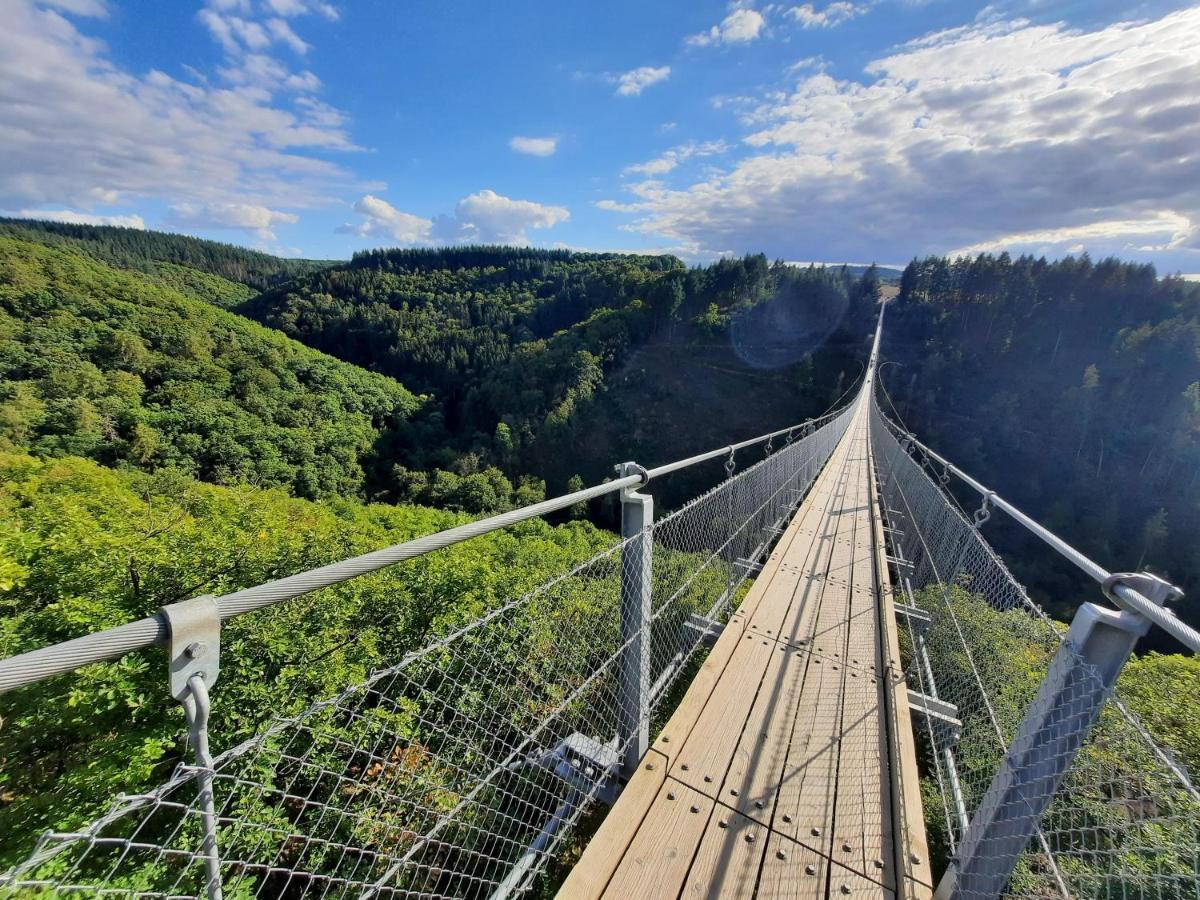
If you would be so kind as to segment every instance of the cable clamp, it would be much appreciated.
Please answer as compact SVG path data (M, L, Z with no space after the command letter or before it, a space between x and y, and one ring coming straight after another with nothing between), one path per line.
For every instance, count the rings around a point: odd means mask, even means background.
M1101 587L1103 592L1114 604L1123 609L1125 605L1116 592L1117 586L1123 586L1135 591L1156 605L1162 607L1167 603L1177 601L1184 596L1184 591L1159 577L1147 572L1141 573L1113 573L1101 582Z
M728 457L724 464L724 468L727 478L731 478L733 475L736 468L735 450L731 445L728 449Z
M160 607L160 613L168 626L169 686L172 697L181 702L193 694L192 679L198 675L205 687L210 689L216 682L219 674L220 652L220 613L213 595L206 595Z
M642 466L634 462L624 462L613 467L620 477L627 477L631 475L636 475L640 476L641 480L639 484L632 486L628 489L636 489L644 486L649 482L650 478L648 471Z

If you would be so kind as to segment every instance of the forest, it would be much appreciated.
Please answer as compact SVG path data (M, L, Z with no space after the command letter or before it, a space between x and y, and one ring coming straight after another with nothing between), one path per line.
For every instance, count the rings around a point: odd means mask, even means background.
M261 294L253 289L266 267L255 252L150 232L140 245L137 230L10 221L0 225L0 259L8 308L4 370L0 377L0 438L9 448L84 455L109 465L133 465L149 471L172 465L214 483L290 484L297 496L352 495L360 498L425 503L476 513L501 510L550 492L608 477L615 459L629 455L652 464L823 413L861 370L861 349L871 325L875 275L771 264L760 255L690 270L673 258L490 247L434 251L375 251L295 279ZM710 472L666 486L677 501L711 482ZM766 378L772 389L740 397L744 377Z
M1083 257L1054 261L1001 254L951 260L935 258L914 261L904 271L899 299L889 309L882 354L898 364L885 366L880 377L902 419L925 442L1113 571L1149 568L1180 585L1187 594L1177 611L1195 625L1200 619L1200 550L1193 539L1200 523L1200 285L1172 277L1158 278L1152 266ZM1017 575L1049 611L1066 620L1081 599L1095 599L1095 588L1070 567L997 517L986 536L1007 553Z
M244 287L233 292L243 297L301 274L323 268L331 263L315 260L286 259L238 246L181 235L124 227L102 226L0 217L0 235L69 248L120 268L133 269L150 274L175 273L187 277L196 278L210 290L222 291L217 282L202 279L206 273Z
M42 456L82 456L109 465L133 466L150 471L170 469L210 482L285 486L297 496L355 495L362 491L370 469L379 467L378 446L395 440L424 402L395 381L337 361L234 314L190 298L139 273L114 269L70 251L0 237L0 449L29 451Z
M877 270L789 266L757 254L692 268L675 258L498 247L369 251L344 262L292 261L221 244L138 230L1 220L0 233L0 657L148 615L167 602L244 587L600 481L626 458L654 465L804 420L837 405L857 383L866 360L881 289ZM916 260L905 269L883 333L885 406L926 442L1112 568L1149 567L1196 593L1200 406L1200 287L1131 263L987 256ZM297 709L612 545L612 501L517 527L231 624L216 724L223 748L253 732L272 708ZM161 657L143 652L6 696L0 745L0 867L15 861L43 829L77 827L101 812L109 795L157 784L184 756L180 710L162 702ZM1192 658L1149 654L1127 670L1122 692L1156 735L1190 763L1200 755L1200 731L1161 690L1165 671L1185 698L1200 690L1200 672ZM1037 599L1062 620L1097 590L995 516L985 531ZM668 511L722 475L719 466L655 483L655 501ZM1012 628L959 598L980 634ZM1179 611L1196 624L1200 605L1188 598ZM526 678L536 679L537 654L530 652ZM740 453L739 468L762 457Z
M569 484L605 478L618 457L663 461L823 413L858 371L872 324L878 280L873 271L857 278L844 271L784 266L757 255L690 269L674 258L474 246L447 250L391 250L360 253L350 262L298 279L237 306L237 311L340 359L398 379L412 390L435 397L436 418L419 427L412 443L430 449L423 457L404 457L392 483L392 499L426 499L424 472L445 472L443 480L495 467L512 480L523 474L546 480L552 494L566 490ZM731 391L705 390L731 369L736 376L770 376L781 388L772 396L744 397L735 377ZM782 341L782 358L740 359L737 351L763 354L765 341ZM716 408L698 419L692 412L701 397Z

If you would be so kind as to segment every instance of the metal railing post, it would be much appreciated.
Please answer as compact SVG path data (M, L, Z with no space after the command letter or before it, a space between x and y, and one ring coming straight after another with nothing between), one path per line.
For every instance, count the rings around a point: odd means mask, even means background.
M208 900L223 900L223 890L217 833L218 821L215 807L213 758L209 749L208 726L210 711L209 690L218 679L220 656L220 615L214 597L206 595L166 606L159 609L170 630L168 641L170 694L184 706L197 777L198 793L197 800L203 832L199 856L203 861L205 872L205 890Z
M1031 703L936 892L936 900L955 898L996 898L1005 889L1016 862L1040 827L1041 819L1097 719L1138 639L1146 633L1151 623L1136 613L1113 610L1090 602L1078 608L1066 638L1057 651L1036 696Z
M623 650L620 665L619 737L624 749L621 772L627 777L631 776L649 747L649 728L652 598L653 497L637 492L635 485L621 490L621 535L625 542L622 555L620 625ZM624 463L617 467L621 477L639 474L646 476L646 470L634 463Z

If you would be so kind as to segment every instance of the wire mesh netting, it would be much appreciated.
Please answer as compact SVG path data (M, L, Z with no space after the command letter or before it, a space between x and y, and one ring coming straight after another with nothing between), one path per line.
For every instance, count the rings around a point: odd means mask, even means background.
M956 714L915 716L914 727L922 737L926 816L931 845L947 861L969 847L979 868L957 882L959 896L1174 898L1200 896L1200 799L1183 766L1151 737L1115 694L1109 694L1099 673L1079 656L1063 628L1033 603L980 533L988 512L964 513L944 487L948 476L873 405L871 426L873 450L899 576L897 601L921 611L901 618L908 684L923 694L953 704ZM1024 785L1015 800L999 808L980 808L1007 751ZM1030 709L1043 726L1035 735L1019 728ZM997 823L992 830L966 828L976 818ZM1010 878L1002 860L1020 853ZM1038 691L1046 683L1061 686L1052 697ZM1068 766L1060 784L1053 775Z
M848 424L848 409L744 469L636 536L616 541L582 564L382 670L291 717L275 717L251 739L217 756L210 767L182 766L153 793L116 798L109 812L82 830L44 835L25 862L0 877L0 895L92 896L357 897L503 897L529 889L586 809L610 791L629 737L621 731L631 708L644 718L660 712L702 645L709 622L725 619L743 584L815 479ZM632 578L630 547L651 542L650 667L641 674L647 704L621 690L620 671L632 639L622 641L622 579ZM202 788L208 785L215 819L206 819Z

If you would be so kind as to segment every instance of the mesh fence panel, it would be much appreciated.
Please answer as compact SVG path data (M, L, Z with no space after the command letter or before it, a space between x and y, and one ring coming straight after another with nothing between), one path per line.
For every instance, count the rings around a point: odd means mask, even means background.
M618 727L631 700L620 689L622 574L636 536L613 545L562 575L291 718L275 718L252 739L218 756L209 769L183 765L157 791L116 799L107 814L79 832L45 834L26 861L0 878L0 895L192 897L209 892L204 810L197 789L211 776L216 821L216 865L224 897L489 897L527 890L581 816L607 788L626 746ZM650 632L649 715L665 703L702 643L706 621L726 617L742 585L825 463L848 423L848 410L734 475L652 526L652 623Z
M957 706L960 725L934 716L915 716L913 725L922 737L926 816L932 845L946 858L963 845L965 827L976 814L1007 750L1033 775L1020 803L1002 809L999 820L1014 834L1021 820L1037 821L1031 810L1046 807L1006 884L959 879L960 896L1069 897L1171 898L1200 896L1200 799L1182 766L1151 737L1115 694L1107 696L1102 678L1065 642L1065 633L1034 604L979 532L987 517L964 514L943 487L947 477L937 464L913 454L903 435L872 406L872 444L894 551L900 557L897 601L923 609L929 623L905 615L901 623L909 686ZM1053 664L1062 686L1048 715L1054 738L1035 747L1019 736L1019 727ZM1076 752L1075 735L1088 735L1057 790L1041 775ZM1002 834L984 843L981 853L1001 853Z

